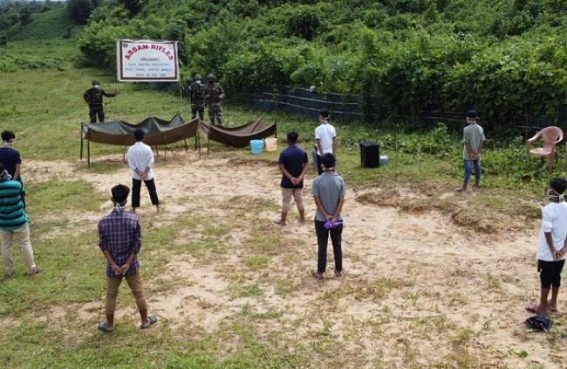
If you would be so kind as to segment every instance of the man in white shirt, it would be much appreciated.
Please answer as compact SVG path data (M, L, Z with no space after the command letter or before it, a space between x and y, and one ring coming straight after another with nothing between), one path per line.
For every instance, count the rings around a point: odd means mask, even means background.
M541 287L539 304L528 305L526 309L531 312L543 314L557 311L557 298L561 282L561 274L565 261L565 255L567 251L567 207L563 199L563 195L567 188L567 180L564 178L554 178L550 182L547 194L548 203L542 210L542 221L537 252L538 268L540 275L540 283ZM548 299L550 291L552 296Z
M321 158L324 154L329 153L336 157L336 148L337 144L336 139L336 132L334 127L328 122L330 117L330 112L327 110L321 110L319 116L319 120L320 124L315 130L315 134L317 154L317 167L319 176L323 171L321 165Z
M154 164L154 156L150 147L142 142L144 135L143 130L138 128L134 132L136 143L129 148L127 154L128 164L132 172L132 208L134 213L140 205L140 198L141 182L144 181L149 193L152 205L156 205L156 209L159 213L159 201L154 180L154 174L152 168Z

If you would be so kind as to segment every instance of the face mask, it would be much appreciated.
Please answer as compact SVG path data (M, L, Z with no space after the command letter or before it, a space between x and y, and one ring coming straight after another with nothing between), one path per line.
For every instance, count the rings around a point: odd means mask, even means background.
M562 202L564 199L564 195L560 194L558 194L555 190L551 189L549 189L546 194L546 197L548 201L553 201Z
M197 80L196 82L197 84L201 84L203 82L201 80Z
M94 88L99 89L100 89L100 85L94 85Z

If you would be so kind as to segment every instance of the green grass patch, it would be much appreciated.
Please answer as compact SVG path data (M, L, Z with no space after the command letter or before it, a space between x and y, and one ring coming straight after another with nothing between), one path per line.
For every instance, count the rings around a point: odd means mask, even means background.
M67 210L79 211L98 211L102 198L98 196L93 196L94 190L92 185L83 181L77 180L67 182L55 181L51 181L28 185L26 185L26 201L32 209L31 215L41 209L42 214L55 211L59 212Z

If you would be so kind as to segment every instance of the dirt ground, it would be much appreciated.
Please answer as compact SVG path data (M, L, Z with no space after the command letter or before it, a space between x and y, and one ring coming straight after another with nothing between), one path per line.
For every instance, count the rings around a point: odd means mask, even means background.
M536 299L540 289L534 262L538 228L529 227L525 232L480 234L453 224L449 216L433 211L407 213L393 207L379 207L358 203L357 196L379 190L366 187L362 192L348 186L343 215L345 219L343 246L345 275L339 279L333 277L333 259L330 247L326 278L320 282L310 275L316 264L316 240L312 221L298 223L296 209L292 207L289 224L285 228L272 223L279 215L280 193L278 168L263 161L246 161L231 159L228 154L213 153L208 157L198 158L194 152L167 152L167 160L159 159L155 168L158 192L163 203L163 211L156 215L143 188L140 214L145 224L154 224L148 232L159 232L159 227L187 216L202 220L203 224L194 226L191 232L179 229L175 242L187 245L205 239L205 233L197 230L218 221L216 241L224 251L218 255L180 253L169 262L166 276L147 280L152 312L174 330L189 325L200 333L214 332L248 312L250 328L268 341L277 336L280 348L293 353L300 345L314 361L304 367L397 368L567 368L565 341L561 336L567 308L564 295L560 296L559 312L551 317L557 322L551 334L529 332L522 323L530 315L524 309L525 304ZM91 183L97 191L107 196L111 184L131 182L127 167L113 174L100 174L87 169L85 162L26 162L26 181L39 181L56 176L62 180L80 178ZM86 320L100 319L102 301L94 301L80 308L79 314ZM306 182L305 194L308 218L313 219L315 207L309 194L314 170ZM258 233L277 245L263 245L265 252L258 251L259 239L251 236ZM111 208L108 202L101 205L100 213L83 215L96 220ZM93 166L104 161L121 161L120 155L94 159ZM121 305L118 316L132 314L134 307ZM165 289L156 288L168 280L183 281ZM167 250L144 250L142 259ZM472 202L480 193L466 195ZM228 352L235 342L226 343ZM231 227L231 218L240 225Z

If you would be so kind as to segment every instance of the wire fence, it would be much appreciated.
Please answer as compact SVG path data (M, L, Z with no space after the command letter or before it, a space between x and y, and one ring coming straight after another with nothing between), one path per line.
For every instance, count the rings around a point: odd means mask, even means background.
M233 96L239 104L244 104L267 112L278 112L309 117L310 118L317 118L321 109L328 109L332 114L334 121L350 122L355 121L364 122L379 125L386 125L393 119L410 123L413 128L429 128L440 122L445 124L451 130L461 130L464 123L463 112L454 112L438 111L434 109L425 110L418 114L404 114L394 113L392 109L386 105L383 98L379 96L371 96L366 99L361 95L353 94L320 93L313 89L296 88L287 86L266 86L252 90L235 92ZM518 113L517 117L505 128L510 129L526 137L530 137L541 128L552 125L560 126L563 130L567 130L567 102L560 105L557 115L553 117L548 116ZM496 126L500 128L504 126Z
M313 118L317 118L321 110L325 109L332 112L333 120L346 121L360 121L373 122L381 120L385 114L383 111L383 102L381 98L377 96L373 96L365 102L361 95L348 94L320 93L311 89L304 89L284 86L282 87L265 87L254 90L243 91L239 91L236 96L238 103L245 104L265 111L274 112L281 112L293 115L300 115Z

